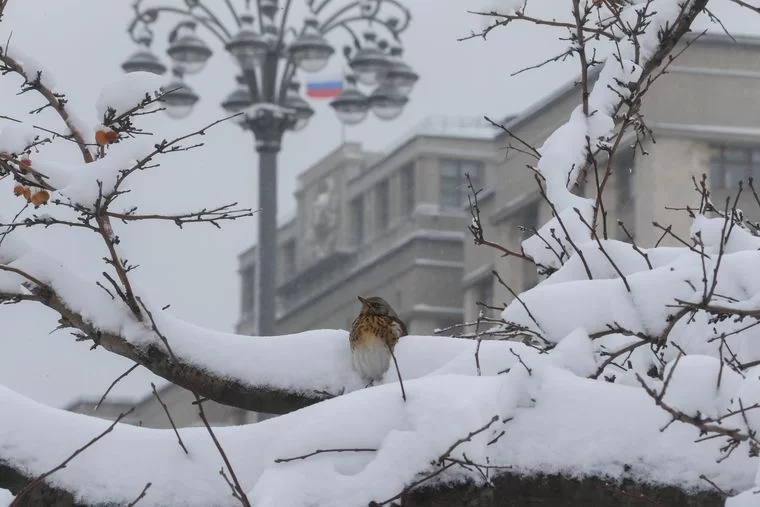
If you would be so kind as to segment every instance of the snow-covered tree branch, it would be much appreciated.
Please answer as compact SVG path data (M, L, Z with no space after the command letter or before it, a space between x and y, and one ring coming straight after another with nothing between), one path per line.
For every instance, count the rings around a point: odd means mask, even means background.
M16 506L41 501L51 504L324 506L331 505L390 505L426 494L462 506L467 482L480 494L491 487L506 493L514 481L547 476L564 480L587 479L600 491L631 496L623 482L636 484L638 498L670 505L693 498L738 507L752 504L756 485L760 396L757 324L760 320L760 278L746 268L760 262L760 228L737 210L736 200L715 204L704 181L693 181L702 204L686 211L694 219L690 238L664 227L682 246L668 248L609 240L604 195L616 153L630 132L638 149L651 133L640 111L648 92L681 49L688 51L687 32L709 0L569 0L567 19L543 19L530 13L530 2L520 0L499 11L478 13L494 20L478 37L520 21L561 36L568 48L547 63L571 57L579 62L578 106L541 147L533 147L504 128L519 147L535 157L536 183L553 217L520 246L491 242L478 207L478 189L473 188L471 231L476 243L533 264L546 279L502 309L499 319L479 320L469 338L407 336L394 349L408 396L401 398L394 370L387 373L383 384L368 388L352 367L346 330L318 330L271 338L233 335L206 330L172 317L132 280L134 265L122 252L119 227L139 227L143 221L157 220L181 227L244 219L254 212L233 204L203 203L198 210L164 214L126 204L130 183L173 153L202 147L196 140L218 121L171 140L139 130L140 115L160 109L162 93L153 76L136 73L107 87L96 103L101 124L89 125L73 114L43 67L11 45L0 46L0 72L21 79L21 92L38 94L42 105L23 120L4 117L0 126L0 178L13 183L4 199L17 199L21 209L12 219L0 218L0 304L37 305L58 315L59 325L75 338L119 355L194 393L201 412L205 398L240 408L286 415L250 426L156 430L103 421L46 407L0 386L0 488L10 489ZM103 250L87 252L104 270L96 279L82 274L22 237L26 228L66 227L98 236ZM74 143L78 160L48 159L44 150L52 143ZM58 116L59 125L37 125L35 114L50 107ZM579 180L594 181L595 198L583 198L575 192Z

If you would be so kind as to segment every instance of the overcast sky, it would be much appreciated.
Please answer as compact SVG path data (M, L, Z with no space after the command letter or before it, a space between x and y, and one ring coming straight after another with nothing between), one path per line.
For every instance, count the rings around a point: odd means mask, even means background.
M496 31L488 40L456 41L483 26L484 20L465 11L499 5L499 0L405 0L415 18L403 37L407 60L421 76L402 117L388 124L369 117L362 125L347 129L347 139L364 143L369 149L383 150L429 115L484 116L500 117L521 111L573 77L575 67L570 62L511 77L510 73L553 54L563 46L548 33L523 24ZM220 231L202 224L180 231L171 225L136 223L118 230L130 261L141 265L133 277L159 303L173 305L169 311L197 325L230 332L238 315L237 255L255 241L255 218L228 224ZM10 0L0 31L0 39L23 49L53 74L58 90L66 93L77 113L95 122L94 106L103 85L121 77L120 65L135 49L124 30L131 16L131 1L75 0ZM48 333L56 326L56 316L33 305L0 306L0 383L35 399L60 407L83 396L99 397L114 377L131 366L128 361L109 353L89 350L89 345L75 342L66 332ZM256 208L257 160L250 135L229 122L210 131L204 140L208 146L194 152L164 158L162 167L140 176L130 200L144 211L177 211L236 201L243 206ZM280 158L279 217L291 216L295 209L295 176L340 144L341 128L330 107L318 102L315 115L304 132L287 135ZM188 82L202 98L189 118L179 123L163 116L145 119L146 128L170 137L210 123L223 115L218 105L233 88L234 65L217 41L206 36L215 53L203 74L188 77ZM101 247L96 238L62 229L25 233L27 239L61 257L66 263L94 278L103 268ZM15 98L19 80L8 76L0 78L0 114L20 117L41 102L31 94ZM133 397L149 392L150 373L137 371L114 390L113 397ZM735 33L752 33L750 18L731 5L719 4L713 8ZM11 181L0 182L0 211L6 218L17 213L21 202L11 197ZM166 64L164 35L176 18L160 20L155 49ZM41 154L77 161L73 146L59 146ZM568 3L556 0L533 1L539 9L565 9ZM60 122L47 113L34 121L60 130ZM340 71L343 67L342 57L335 55L329 71ZM292 15L295 20L304 9L293 7ZM164 4L182 4L181 0L164 0Z

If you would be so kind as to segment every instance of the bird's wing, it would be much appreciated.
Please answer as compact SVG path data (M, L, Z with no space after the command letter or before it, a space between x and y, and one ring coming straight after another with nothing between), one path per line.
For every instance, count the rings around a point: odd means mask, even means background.
M406 336L408 333L406 326L403 321L399 318L395 316L394 316L392 317L391 317L393 322L398 326L399 330L399 337L404 336Z
M351 344L355 343L359 340L360 334L359 328L360 326L360 322L359 317L353 321L349 334L349 340Z

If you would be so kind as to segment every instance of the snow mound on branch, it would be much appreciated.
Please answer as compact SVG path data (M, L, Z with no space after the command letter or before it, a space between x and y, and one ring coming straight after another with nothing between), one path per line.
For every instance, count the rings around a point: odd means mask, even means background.
M522 244L524 252L542 266L558 268L566 261L565 257L574 255L578 246L587 242L591 236L590 224L593 220L593 200L576 195L569 189L575 182L590 153L609 146L615 127L614 114L619 103L632 95L628 84L639 81L644 66L660 45L660 35L682 12L682 2L670 0L649 0L624 7L622 17L636 27L638 14L644 11L648 16L648 24L634 40L623 34L606 57L596 82L590 87L587 105L578 105L572 112L568 121L553 132L539 149L541 156L536 168L543 181L547 200L552 203L555 216Z
M665 367L664 376L669 381L662 401L688 415L716 418L727 411L731 404L731 398L736 394L742 379L740 375L729 368L721 365L721 361L717 358L703 355L687 355L671 362Z
M58 189L55 193L66 198L73 204L91 208L98 199L109 195L113 193L121 171L129 169L136 164L140 151L134 146L120 143L111 146L107 157L101 158L89 163L64 163L39 157L34 162L34 168L47 176L51 185Z
M115 109L116 116L122 114L139 105L147 96L153 98L163 85L163 80L161 76L148 72L139 71L125 74L117 80L105 85L96 103L96 109L98 117L101 121L106 114L109 108Z
M721 442L714 440L694 445L699 430L678 422L661 432L669 417L640 389L584 379L553 366L546 356L523 357L528 368L516 365L507 375L485 376L444 375L407 381L407 402L402 401L397 385L384 385L355 392L255 425L219 428L215 431L253 504L263 507L358 506L391 498L422 474L435 471L440 458L508 466L514 474L562 474L572 477L600 476L613 480L631 479L653 484L677 484L685 489L706 488L699 476L703 473L725 490L738 491L751 486L757 459L738 452L721 463L715 463ZM108 435L50 478L51 484L75 491L79 502L122 502L133 499L148 481L153 484L141 503L148 506L172 504L181 494L184 506L237 505L218 472L220 459L204 428L183 428L179 430L190 456L181 451L172 430L155 430L120 424ZM48 470L107 427L109 422L51 409L0 388L0 454L7 460L35 475ZM454 466L439 476L438 483L467 480L483 482L477 473ZM277 463L277 459L299 457L320 449L376 449L372 451L329 452L302 459ZM474 431L476 435L452 449L452 445Z
M56 83L51 73L35 58L14 44L8 44L3 49L6 55L12 58L23 68L27 78L31 83L38 79L41 84L49 89L55 88Z
M22 123L12 123L4 126L0 131L0 153L4 152L9 154L13 154L17 155L21 153L32 144L37 136L33 126L28 123L20 122Z
M592 342L583 329L577 329L564 338L553 350L551 356L555 365L566 369L580 376L584 377L592 375L596 371L597 367L594 348Z
M727 230L726 221L722 218L708 218L702 215L698 215L692 223L691 232L691 237L695 239L699 238L706 248L710 251L718 251L720 244L721 238L727 236L727 240L724 246L724 252L731 253L746 250L756 250L760 249L760 237L755 236L746 230L741 228L736 227L732 229L730 235L727 235Z
M7 507L10 505L14 498L10 491L4 489L0 489L0 507Z
M211 331L180 320L161 310L138 286L134 289L151 311L158 329L165 336L176 358L223 378L228 378L250 386L263 386L307 393L320 390L336 393L354 390L366 385L351 367L348 333L342 330L317 330L282 336L275 339ZM105 297L94 281L87 282L52 256L22 245L12 252L4 242L0 247L0 255L14 253L6 261L10 267L34 274L42 282L50 285L71 310L78 313L100 331L122 336L125 341L139 347L153 346L165 351L165 345L146 322L137 322L123 303ZM477 345L476 341L438 336L407 336L400 341L396 349L397 358L405 378L456 373L476 375L474 358ZM538 352L520 343L497 341L481 343L480 356L484 374L495 374L512 366L517 360L510 350L524 357ZM396 382L395 371L388 371L385 376L384 382ZM16 287L22 279L14 277L7 280ZM15 235L5 240L16 240Z

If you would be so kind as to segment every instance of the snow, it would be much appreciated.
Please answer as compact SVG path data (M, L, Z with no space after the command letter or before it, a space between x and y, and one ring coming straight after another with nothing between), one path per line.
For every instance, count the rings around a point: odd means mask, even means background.
M627 273L634 294L627 294L619 278L590 280L564 275L578 267L569 262L556 274L567 281L541 285L523 295L548 339L559 343L548 355L520 343L484 340L479 353L481 376L477 372L474 340L410 335L401 339L396 350L409 401L402 402L394 371L387 372L382 385L367 389L352 368L346 331L317 330L273 339L211 332L177 320L147 302L177 357L222 377L301 392L317 389L348 394L257 425L218 429L217 433L256 506L359 505L393 496L411 482L457 440L497 417L501 420L451 456L510 466L515 474L560 473L573 477L591 475L703 489L702 473L724 489L735 493L752 487L758 462L742 448L720 463L720 439L695 444L699 430L678 422L661 431L670 419L635 382L610 383L582 378L594 373L602 360L599 345L588 333L602 331L607 322L654 334L667 322L662 310L675 296L690 297L695 290L677 280L701 275L697 255L687 249L669 249L655 259L652 271L619 242L609 242ZM191 505L217 505L230 495L218 474L219 460L204 428L181 429L181 435L192 454L184 457L172 432L118 425L117 429L51 478L52 484L71 489L88 502L122 501L133 498L149 480L153 484L143 505L162 505L181 493ZM46 408L0 388L0 455L32 474L43 473L105 428L107 422ZM134 344L163 346L144 325L134 322L119 304L112 302L49 256L20 245L7 258L11 266L27 270L52 285L65 301L103 331L117 332ZM715 416L733 407L738 398L749 404L760 398L757 379L743 380L725 368L718 388L719 360L696 353L680 358L664 400L687 413ZM751 277L729 287L751 255L756 264L760 253L753 250L725 254L722 291L760 293L760 277ZM326 448L373 448L377 452L329 453L286 463L273 463L276 458L291 457ZM460 468L442 474L440 481L479 480ZM648 370L651 360L632 359L637 370ZM751 333L734 337L732 344L757 340ZM495 445L484 445L502 430L507 432ZM691 330L673 329L674 340ZM505 316L513 316L518 304L505 309ZM604 344L611 351L616 343L610 338Z
M49 89L54 89L56 84L54 79L50 73L36 58L30 55L14 44L8 44L3 48L6 55L16 61L23 69L28 80L33 81L39 77L41 84Z
M21 67L28 80L34 80L39 77L40 83L51 91L56 92L55 88L56 84L55 80L51 74L37 59L30 55L26 54L23 50L12 44L8 44L4 49L7 55L14 59ZM94 133L90 122L86 121L79 113L67 96L65 105L63 107L67 116L66 123L68 131L72 133L75 130L80 134L84 142L88 144L94 144Z
M10 491L0 488L0 507L8 507L12 501L13 501L14 497L10 492Z
M153 149L150 145L150 139L141 138L132 143L120 143L112 145L109 149L107 156L88 163L82 162L64 163L41 156L35 157L33 165L35 169L49 178L48 182L57 189L56 193L68 199L71 203L80 205L91 209L100 196L109 196L114 190L119 176L122 171L132 168L139 160Z
M19 123L11 123L4 126L0 131L0 153L6 153L14 155L18 155L30 147L37 136L33 126L28 123L23 122Z
M681 2L670 0L652 0L627 6L622 10L621 19L631 26L638 26L637 21L640 11L645 10L648 16L648 23L634 39L623 33L618 34L621 38L603 59L604 63L598 78L589 94L587 112L581 104L572 112L568 121L553 132L539 149L541 157L535 170L543 177L547 199L553 204L557 215L523 243L523 250L540 265L556 268L563 262L555 252L565 251L572 255L576 245L585 243L592 236L588 224L592 224L593 212L593 200L574 195L567 187L574 184L581 169L585 164L588 153L608 144L614 131L615 123L612 115L617 104L629 97L631 92L627 85L638 80L644 66L659 45L659 33L681 13ZM552 245L554 251L546 246L547 242ZM552 230L556 231L556 238L552 238Z
M263 385L300 392L353 390L366 385L352 369L347 332L342 330L318 330L278 337L277 340L210 331L177 319L152 304L138 285L134 290L151 310L158 327L167 338L175 356L219 376L236 380L251 386ZM163 350L164 345L147 324L136 321L120 302L105 298L94 282L87 282L50 255L22 243L14 243L12 252L3 242L0 252L6 265L33 274L39 280L51 286L71 310L78 312L99 330L120 335L127 341L138 346L154 345ZM472 358L476 344L470 340L441 337L418 337L398 343L397 357L405 379L431 374L459 356ZM501 369L510 367L515 357L504 354L515 347L523 354L533 354L533 350L520 344L493 342L482 346L481 354L485 355L494 350L501 350L505 357L492 367ZM472 375L474 366L465 361L458 369ZM409 364L405 363L407 354L412 357L425 356ZM395 372L385 375L390 382L395 381ZM257 366L252 368L251 358L256 358Z
M590 376L596 371L597 367L594 355L595 353L592 341L581 327L569 334L553 349L552 356L556 365L564 368L579 376L585 377Z
M719 464L715 460L720 442L693 443L699 430L677 422L664 433L659 430L669 419L641 389L588 380L553 366L550 357L520 353L533 372L516 365L507 375L469 376L446 374L406 381L408 401L402 402L396 385L385 385L355 392L261 423L215 430L254 506L356 506L392 497L449 448L453 442L488 423L496 415L500 421L450 454L452 458L511 465L515 474L560 473L573 477L599 475L615 480L627 478L654 484L678 484L685 488L705 488L698 475L705 474L726 490L739 490L751 486L757 459L740 452ZM220 461L204 428L184 428L179 431L191 455L183 455L171 430L155 430L118 424L115 430L50 478L52 484L76 491L77 500L91 502L122 502L135 496L147 482L153 483L142 505L167 505L181 493L186 505L236 505L218 472ZM33 474L43 473L107 427L109 422L47 408L0 387L0 401L6 409L0 415L0 455ZM320 449L369 448L377 452L330 453L285 463L275 463L274 459L294 457ZM460 469L441 476L444 482L476 477ZM485 445L503 430L507 433L494 444Z
M556 207L556 216L523 244L524 251L557 272L506 307L501 318L530 330L552 346L548 351L529 343L427 336L403 336L395 349L408 400L403 401L393 367L370 389L353 369L346 330L316 330L271 338L213 332L183 321L162 310L140 286L133 284L179 361L252 388L263 387L305 394L320 390L343 395L261 423L215 430L254 506L357 506L387 499L449 458L505 466L515 475L546 474L624 480L696 490L710 488L703 476L735 496L725 503L730 507L755 505L753 491L760 483L759 460L745 440L728 456L725 437L704 440L699 428L673 420L658 402L727 430L753 436L760 427L760 366L737 373L725 364L727 352L742 364L760 360L760 327L694 310L685 318L681 305L701 302L720 262L719 280L709 303L732 309L754 310L760 307L760 271L746 268L760 264L760 239L739 227L723 242L724 219L696 216L690 233L706 253L686 247L637 250L619 241L589 241L593 202L573 194L568 187L586 159L587 149L605 145L614 129L614 108L656 48L659 29L681 11L674 0L652 0L650 27L638 36L639 49L624 37L606 59L589 99L589 116L580 108L543 144L537 170L544 178L547 197ZM205 428L180 428L188 456L178 447L174 432L117 424L112 432L48 479L51 485L69 490L83 503L128 503L150 482L152 486L140 505L219 505L238 505L218 472L222 461ZM109 426L109 422L47 407L0 386L0 460L32 477L48 471ZM114 334L136 347L166 347L146 323L137 321L122 303L105 297L94 281L11 234L0 245L1 265L26 272L52 288L65 305L101 332ZM106 157L85 165L35 157L34 165L66 200L91 207L102 192L111 193L120 173L152 150L149 140L110 145ZM123 113L160 86L155 75L129 74L104 88L96 107L101 118L109 106ZM33 133L27 125L8 125L0 133L0 150L18 149ZM482 477L470 468L456 466L436 478L436 483L471 481L482 485ZM25 293L23 276L4 270L0 272L0 293ZM266 103L250 108L246 114L289 114L293 111ZM301 456L320 449L373 449L328 453L280 463L277 459ZM414 234L442 240L462 235L422 230ZM70 122L89 137L93 131L75 116ZM631 20L640 4L624 8L623 17ZM482 125L473 125L471 137L485 136ZM10 503L9 493L0 489L0 505ZM663 395L655 401L639 383ZM19 56L32 72L38 67L32 60ZM453 443L473 432L473 438L452 448ZM518 8L522 2L509 1L501 8ZM614 353L627 352L611 364ZM419 304L416 309L442 310ZM731 413L749 406L747 414Z
M731 404L731 397L738 391L742 378L739 374L726 367L721 368L721 362L718 358L702 355L688 355L670 362L665 368L664 377L670 379L663 401L673 407L689 415L694 416L700 414L704 417L715 418L727 411Z
M154 98L164 84L163 77L152 73L139 71L126 74L114 81L105 85L97 101L96 106L97 115L101 120L110 108L115 110L117 116L137 106L148 96Z
M599 352L629 345L636 338L614 334L591 341L588 333L603 332L610 321L635 332L658 333L667 325L668 305L676 298L689 299L700 292L701 263L697 254L683 247L649 251L654 268L650 270L639 253L616 241L606 244L624 269L632 292L598 258L594 267L607 275L591 281L579 276L577 261L566 263L551 280L522 295L547 339L558 344L548 355L516 342L483 341L479 353L481 376L477 375L475 341L444 337L408 336L401 339L396 350L409 401L402 402L393 369L387 372L381 385L367 389L352 368L346 331L317 330L273 339L216 333L187 324L161 312L146 299L175 354L184 361L204 367L211 373L245 383L306 392L316 389L349 394L258 424L216 430L254 504L263 506L362 505L393 496L426 469L457 440L499 416L492 428L455 450L451 457L511 466L511 474L560 473L571 477L600 476L614 480L630 479L655 484L677 484L685 489L706 488L702 474L726 490L737 493L752 487L758 462L743 447L721 462L720 439L696 443L700 430L679 422L665 428L670 419L635 382L610 365L605 372L621 376L615 383L585 379L597 370L604 358ZM220 462L203 427L179 430L191 456L183 456L172 432L118 425L116 430L51 478L52 484L76 491L79 498L93 503L132 499L149 480L153 484L143 505L162 505L181 493L190 505L235 504L218 473ZM43 473L106 427L105 422L44 407L0 388L0 455L32 474ZM755 377L744 379L719 364L717 346L708 347L707 336L695 341L704 349L680 358L663 400L688 414L714 417L736 408L739 399L746 407L760 400L760 385ZM163 346L145 326L132 320L124 310L48 256L18 244L6 261L50 283L67 303L103 331L117 332L134 344ZM745 277L740 268L760 262L760 252L753 249L728 253L722 258L721 294L748 297L760 292L760 275ZM755 354L757 338L751 329L730 338L742 360ZM276 458L292 457L327 448L372 448L378 451L330 453L285 463L273 463ZM652 350L642 346L630 360L633 372L645 372L654 362ZM670 340L694 344L694 327L674 327ZM480 480L456 466L441 476L439 481ZM517 312L523 305L512 303L503 316L530 325L530 318ZM747 413L750 427L760 426L760 413ZM485 445L504 429L506 433L495 445ZM735 417L724 424L746 425ZM663 381L648 379L655 390ZM663 376L669 378L673 357Z

